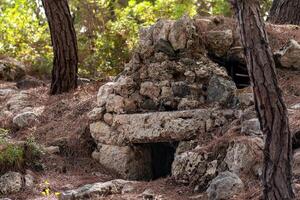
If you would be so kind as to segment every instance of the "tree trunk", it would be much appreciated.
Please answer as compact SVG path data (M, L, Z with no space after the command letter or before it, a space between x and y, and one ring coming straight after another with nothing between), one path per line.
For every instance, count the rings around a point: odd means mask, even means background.
M52 79L50 91L50 94L60 94L64 92L67 92L77 87L78 58L77 49L77 44L76 35L74 27L67 0L43 0L43 6L44 6L50 30L53 49L54 55L53 67L52 72Z
M289 24L300 25L300 0L274 0L272 5L268 19L271 23L280 24Z
M285 200L294 198L294 194L292 188L292 145L291 134L289 129L287 109L283 100L282 92L278 85L274 61L265 29L265 26L259 11L259 4L257 0L233 0L233 5L236 11L242 43L244 47L247 65L253 89L256 109L260 122L261 127L263 132L266 137L264 151L263 183L264 189L264 199L269 200Z

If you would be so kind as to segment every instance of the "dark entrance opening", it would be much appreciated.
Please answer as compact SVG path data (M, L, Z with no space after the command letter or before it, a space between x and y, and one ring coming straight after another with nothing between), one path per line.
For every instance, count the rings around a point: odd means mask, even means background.
M237 59L231 58L224 58L216 57L215 55L209 54L209 58L220 65L226 68L228 75L230 75L235 83L236 83L237 88L240 89L250 86L250 80L246 64L242 63Z
M152 167L153 178L154 180L160 178L166 177L170 175L171 173L171 169L175 154L177 146L178 146L178 142L174 142L168 143L169 142L165 142L163 143L153 143L149 144L151 149Z

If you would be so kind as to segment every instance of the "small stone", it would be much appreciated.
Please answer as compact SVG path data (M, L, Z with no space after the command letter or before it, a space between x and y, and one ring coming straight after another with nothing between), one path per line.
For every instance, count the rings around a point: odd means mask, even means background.
M190 100L186 98L182 98L178 106L178 110L189 110L199 108L200 104L200 102L196 100Z
M91 121L98 121L102 119L103 115L103 114L105 111L105 107L97 107L95 108L87 114L88 119Z
M246 135L257 136L262 136L263 134L260 127L260 123L258 119L256 118L252 118L254 119L247 120L242 122L242 124L241 133Z
M293 172L294 176L299 177L300 175L300 149L296 149L294 152L293 159L294 157L293 166Z
M15 193L20 191L22 187L22 176L20 173L14 172L8 172L0 177L0 194L5 194L3 195Z
M121 194L123 188L123 186L131 182L124 180L119 179L115 180L112 180L112 181L96 183L92 184L88 184L76 189L63 192L62 193L60 197L60 200L72 200L93 199L99 199L105 197L109 195L117 194Z
M190 95L191 92L189 86L184 82L175 82L177 83L173 83L172 86L172 90L175 97L179 97L183 98L189 95Z
M241 93L237 95L239 102L241 106L249 106L254 105L254 98L253 93Z
M233 196L240 193L244 190L244 185L241 179L235 174L228 171L227 171L220 173L217 177L213 179L208 188L206 192L207 192L209 200L218 200L229 199Z
M229 104L235 103L233 101L236 94L236 90L237 90L235 83L232 81L219 76L214 75L210 80L207 90L208 95L207 97L209 102L219 102L226 105L231 105Z
M300 70L300 58L299 60L300 54L300 44L295 40L290 40L282 49L274 53L276 59L278 60L282 67L295 69Z
M113 122L113 115L109 113L104 114L104 117L103 118L106 123L111 126Z
M124 113L125 104L124 99L125 98L118 95L112 94L108 96L106 104L106 110L107 112L116 113L121 114L119 113Z
M184 74L185 78L186 76L186 81L190 83L193 83L195 81L195 77L196 77L195 73L191 71L186 71Z
M31 126L37 123L38 123L38 116L33 112L26 112L19 114L13 118L13 123L17 128L21 129L26 127Z
M294 105L290 108L297 110L300 110L300 103Z
M45 147L44 149L46 153L51 154L59 154L60 153L60 149L59 146L48 146L50 147Z
M114 91L115 82L109 82L105 84L106 85L101 86L98 92L97 97L97 105L100 107L104 106L106 103L108 99L108 97L111 93L112 95Z
M28 174L27 173L24 177L25 183L25 187L29 189L33 189L32 188L34 184L34 177L32 175Z
M160 93L160 88L156 86L153 82L145 82L141 84L140 94L144 96L146 96L150 98L151 99L157 99L159 97Z
M229 50L233 42L233 35L232 30L227 29L229 30L215 31L209 31L207 35L207 45L210 52L219 57L225 56Z

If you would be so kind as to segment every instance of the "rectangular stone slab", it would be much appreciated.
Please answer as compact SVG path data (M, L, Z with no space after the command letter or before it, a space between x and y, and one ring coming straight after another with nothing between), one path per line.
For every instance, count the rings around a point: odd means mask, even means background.
M126 143L136 144L141 143L146 143L169 142L176 141L189 140L193 138L200 133L205 133L205 123L210 117L210 111L205 109L199 109L197 110L176 111L172 112L160 112L141 114L129 114L115 115L112 128L118 132L119 138L123 138Z

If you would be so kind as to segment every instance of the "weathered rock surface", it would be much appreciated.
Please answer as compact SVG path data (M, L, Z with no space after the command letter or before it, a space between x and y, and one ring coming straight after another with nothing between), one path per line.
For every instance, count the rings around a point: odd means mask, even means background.
M19 192L22 188L22 176L20 173L14 172L8 172L0 177L0 194L5 194L3 195Z
M228 169L232 172L239 175L242 174L249 174L251 173L257 175L261 175L261 170L263 159L263 154L262 150L264 145L263 140L257 137L243 137L241 138L237 138L229 147L226 155L224 161L227 165Z
M227 30L217 31L209 31L207 34L207 38L208 50L214 54L215 56L220 57L225 56L229 50L233 43L233 35L232 30L228 29Z
M37 122L38 124L38 116L33 112L26 112L19 114L13 118L13 123L16 127L20 129L30 126L35 125Z
M88 200L92 200L105 197L109 195L118 194L122 193L122 188L127 184L131 182L127 181L118 179L116 180L109 181L107 182L103 182L85 185L81 187L76 189L63 192L60 196L60 200L84 200L82 199Z
M300 150L298 149L296 149L293 156L294 159L293 164L293 172L294 176L299 177L300 175Z
M93 138L99 143L116 145L139 144L147 143L168 142L191 140L197 136L203 134L210 128L222 125L229 121L225 118L234 119L234 112L229 112L229 110L222 110L218 112L208 109L197 109L195 110L191 110L167 112L157 112L141 114L124 114L112 116L113 120L112 126L111 126L104 122L100 121L90 124L90 131Z
M151 159L151 154L150 149L137 146L126 146L122 147L110 145L98 145L97 151L94 151L92 157L98 161L101 165L118 173L122 178L132 180L149 180L152 178Z
M297 41L293 40L290 40L282 49L276 52L275 51L275 56L282 67L295 69L300 70L300 45Z
M258 119L259 118L254 118L252 119L243 121L242 124L241 133L246 135L255 136L262 136L263 134L260 127L260 123Z
M233 197L233 196L242 192L244 188L244 185L241 179L235 174L228 171L220 173L216 178L215 177L212 181L208 189L207 188L207 192L209 199L210 200L220 200L229 199Z
M230 80L223 78L224 77L213 76L210 80L207 91L208 91L208 101L213 102L219 102L226 105L227 104L234 104L236 100L235 98L236 94L236 88L237 90L235 83Z

